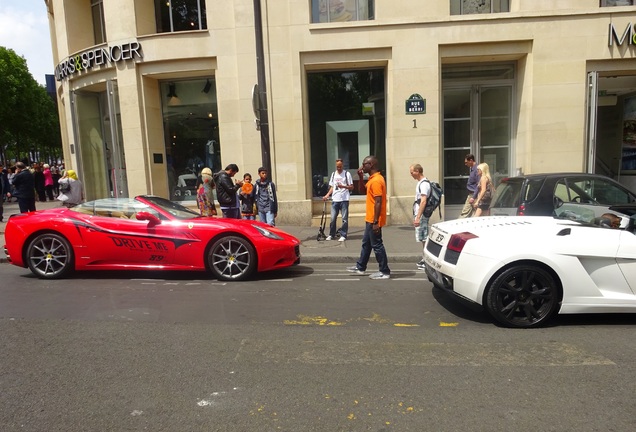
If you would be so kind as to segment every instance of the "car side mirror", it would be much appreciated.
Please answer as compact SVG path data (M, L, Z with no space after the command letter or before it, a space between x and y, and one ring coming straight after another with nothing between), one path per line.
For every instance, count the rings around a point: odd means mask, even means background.
M555 197L554 195L553 200L554 209L557 209L563 206L564 202L563 200L556 196Z
M155 226L161 224L161 222L159 218L148 212L143 211L136 213L136 219L142 221L149 221L148 226L150 227Z

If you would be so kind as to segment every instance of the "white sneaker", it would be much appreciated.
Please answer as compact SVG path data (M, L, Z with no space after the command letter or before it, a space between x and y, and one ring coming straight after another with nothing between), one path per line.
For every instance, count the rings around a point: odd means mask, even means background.
M375 280L386 279L390 279L390 274L385 274L381 272L377 272L370 275L369 278Z
M353 266L351 267L347 267L347 269L346 270L352 273L354 273L360 275L364 275L365 272L362 270L360 270L357 266Z
M327 236L325 240L328 241L332 240L332 236L328 235L330 236Z
M346 237L340 237L338 241L341 242L342 242L346 241Z

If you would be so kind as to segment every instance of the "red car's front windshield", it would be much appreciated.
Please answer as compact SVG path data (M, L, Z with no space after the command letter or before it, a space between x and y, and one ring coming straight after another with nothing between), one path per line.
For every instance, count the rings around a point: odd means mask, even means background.
M199 213L196 212L181 205L163 198L155 196L141 196L142 199L151 203L165 212L180 220L192 219L193 218L200 217Z
M152 214L162 220L167 220L171 217L181 220L185 220L200 217L200 215L196 212L166 199L154 196L142 196L135 198L112 198L100 199L83 203L69 210L90 215L134 219L134 215L139 212L147 212Z

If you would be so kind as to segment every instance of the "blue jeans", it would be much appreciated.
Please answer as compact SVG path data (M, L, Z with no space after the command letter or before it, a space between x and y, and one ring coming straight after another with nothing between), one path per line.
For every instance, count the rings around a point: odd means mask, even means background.
M366 222L365 225L365 230L363 235L362 246L360 257L356 264L358 269L365 271L370 257L372 248L373 250L377 261L379 265L379 271L385 274L390 274L390 269L388 265L388 258L383 244L381 228L376 234L373 230L373 224Z
M348 223L349 201L345 201L337 202L333 201L331 209L331 217L330 230L329 235L333 238L336 234L336 225L338 213L340 212L342 220L342 225L339 231L342 237L346 237L348 232Z
M266 223L271 226L275 226L275 221L274 214L270 211L262 212L264 211L260 211L258 212L259 218L259 220L264 223Z
M240 210L239 208L227 208L221 207L221 210L224 218L241 219L241 215Z

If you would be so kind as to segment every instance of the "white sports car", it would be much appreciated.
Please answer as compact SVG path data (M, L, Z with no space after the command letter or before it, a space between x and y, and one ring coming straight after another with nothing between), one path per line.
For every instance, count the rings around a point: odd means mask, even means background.
M512 216L460 219L434 224L430 229L425 248L426 272L429 280L436 286L486 310L495 320L506 326L528 328L546 324L555 314L636 312L636 215L630 218L620 214L613 227L607 218L582 216L573 208L561 210L561 217L524 217Z

